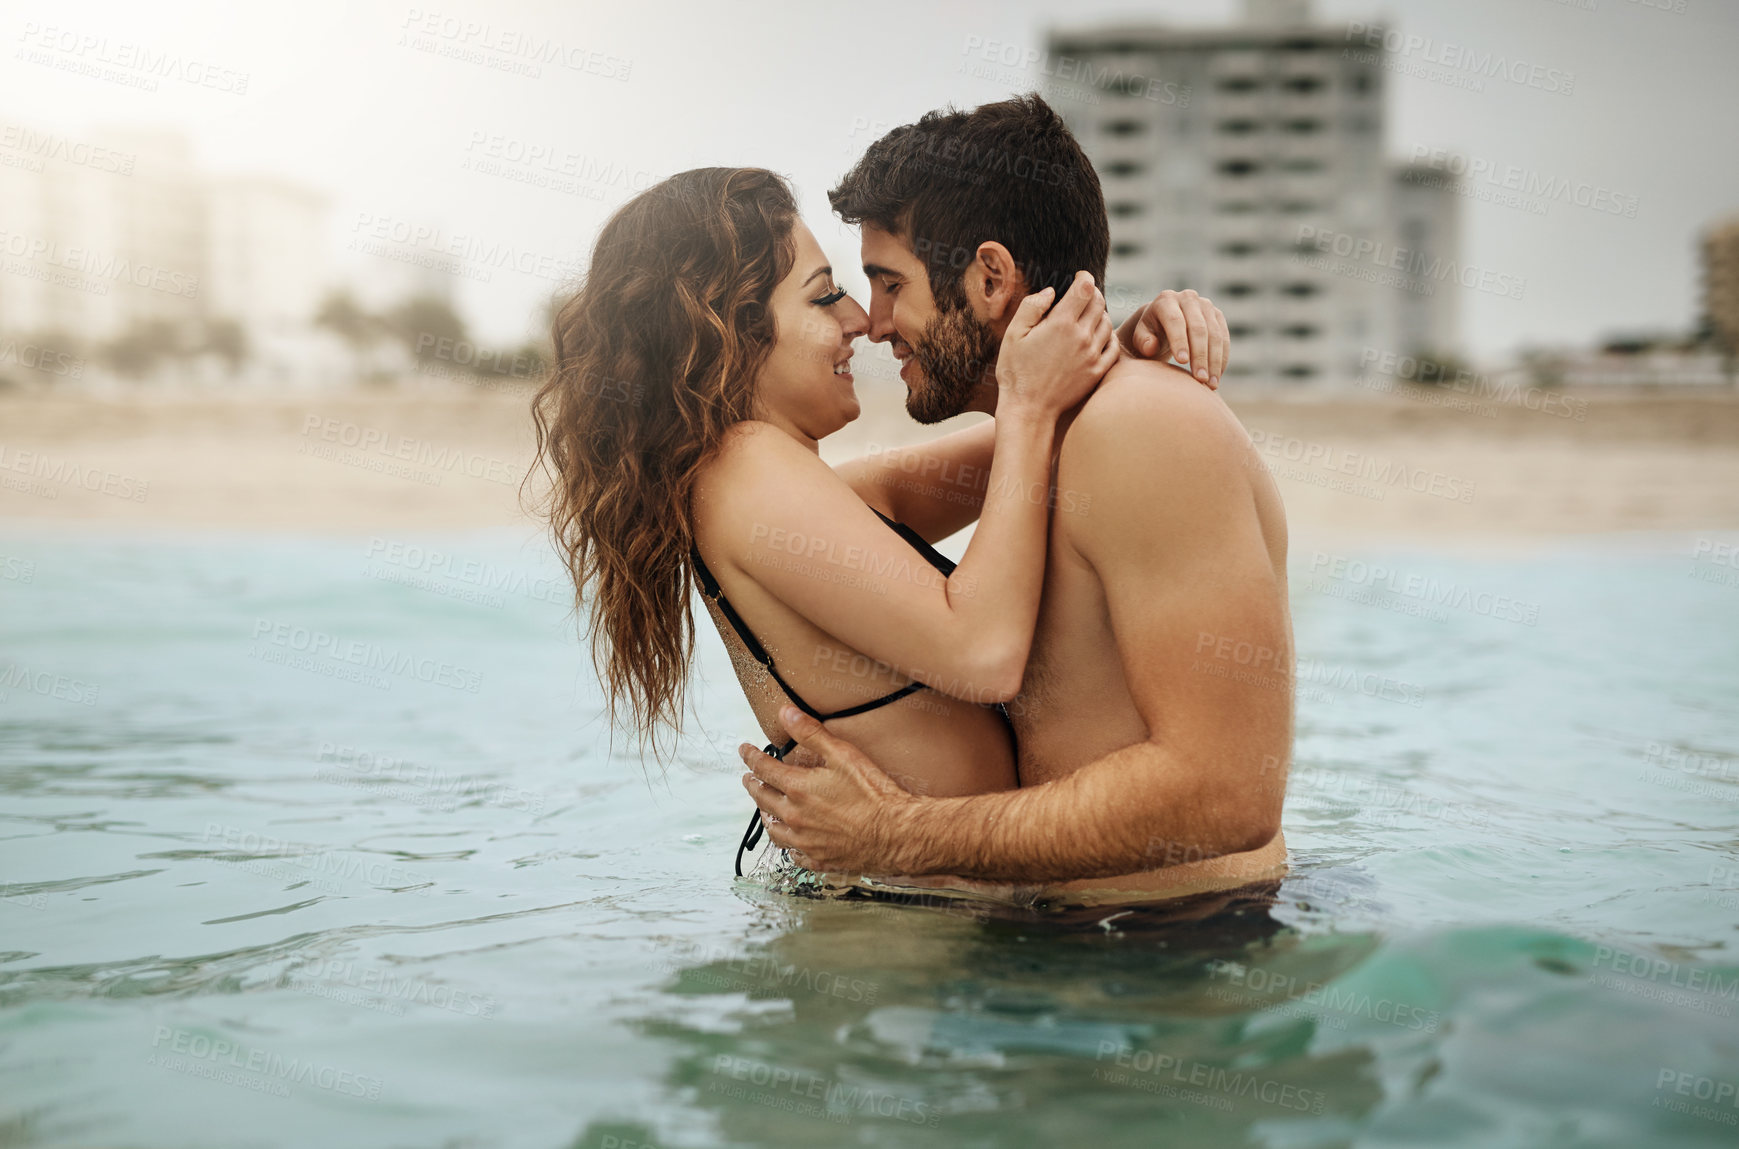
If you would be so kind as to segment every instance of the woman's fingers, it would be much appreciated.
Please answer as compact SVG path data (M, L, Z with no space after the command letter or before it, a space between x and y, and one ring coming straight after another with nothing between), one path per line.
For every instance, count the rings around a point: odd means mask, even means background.
M1058 302L1056 310L1064 320L1078 319L1086 313L1098 293L1091 273L1084 271L1078 271L1069 289Z
M1193 373L1199 381L1208 382L1211 378L1210 366L1212 357L1208 334L1209 326L1200 297L1190 291L1179 305L1184 313L1189 352L1189 360L1193 367Z
M1230 343L1229 327L1223 311L1216 306L1212 306L1212 319L1217 338L1213 339L1214 349L1213 361L1210 368L1213 386L1217 387L1229 359Z
M1054 289L1047 287L1040 291L1026 296L1018 306L1003 339L1008 340L1010 336L1018 338L1029 332L1043 320L1055 294Z
M1121 356L1122 352L1121 346L1114 336L1106 346L1101 349L1098 359L1094 365L1094 369L1101 377L1115 365Z
M1171 357L1182 363L1190 363L1191 350L1188 337L1187 319L1181 305L1183 293L1168 290L1161 293L1150 306L1153 327L1162 334Z

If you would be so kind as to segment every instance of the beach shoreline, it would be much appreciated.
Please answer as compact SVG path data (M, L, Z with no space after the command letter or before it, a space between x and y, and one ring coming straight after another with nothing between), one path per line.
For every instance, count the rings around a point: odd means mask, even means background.
M441 531L537 527L527 510L537 488L521 486L534 452L528 384L507 389L426 385L274 395L140 391L99 394L0 392L0 523L86 528L280 531L351 534L383 529ZM1259 458L1280 484L1294 539L1441 544L1448 540L1509 542L1627 532L1739 529L1739 393L1553 392L1535 404L1485 400L1422 387L1383 393L1285 394L1228 387L1221 393L1251 434ZM921 427L905 416L894 388L860 385L865 415L822 445L830 461L911 443L955 426Z

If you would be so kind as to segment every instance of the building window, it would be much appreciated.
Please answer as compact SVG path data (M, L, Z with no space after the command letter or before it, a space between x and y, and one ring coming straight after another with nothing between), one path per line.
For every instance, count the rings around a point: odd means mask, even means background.
M1224 283L1219 289L1219 294L1231 298L1244 298L1256 294L1257 290L1255 285L1243 282Z
M1246 135L1260 130L1260 125L1258 121L1246 118L1240 118L1223 121L1217 126L1222 133L1234 135Z
M1143 249L1140 244L1128 243L1117 243L1111 247L1111 256L1118 258L1132 258L1142 254Z
M1223 161L1218 165L1218 169L1222 174L1240 178L1247 177L1259 171L1261 166L1258 162L1245 159Z
M1109 210L1112 217L1124 218L1142 215L1145 211L1145 205L1137 202L1119 202L1111 205Z
M1260 81L1253 77L1227 77L1220 80L1217 85L1220 91L1232 94L1245 94L1255 92L1260 86Z
M1289 92L1300 94L1307 94L1317 92L1325 87L1324 81L1318 77L1310 76L1294 76L1285 80L1282 86Z
M1245 241L1235 241L1220 245L1218 249L1219 254L1236 257L1243 257L1251 255L1259 250L1258 245Z
M1245 324L1232 324L1228 323L1228 333L1231 338L1238 340L1248 339L1255 336L1259 329L1254 326Z
M1319 329L1313 325L1303 324L1291 324L1282 328L1282 333L1287 337L1293 339L1308 339L1313 338L1319 333Z
M1312 297L1320 293L1320 289L1316 284L1306 281L1301 281L1284 285L1282 289L1287 295L1302 298Z
M1306 364L1293 364L1285 367L1281 370L1281 374L1289 378L1300 379L1307 379L1315 376L1318 372L1314 366Z
M1110 135L1123 137L1135 135L1145 132L1148 126L1145 122L1139 120L1121 119L1106 122L1103 126L1106 133Z
M1285 121L1282 126L1286 132L1294 134L1313 134L1319 132L1323 127L1322 121L1316 119L1304 118Z
M1144 165L1131 161L1124 160L1107 163L1103 169L1107 174L1115 176L1132 176L1141 174L1145 169Z

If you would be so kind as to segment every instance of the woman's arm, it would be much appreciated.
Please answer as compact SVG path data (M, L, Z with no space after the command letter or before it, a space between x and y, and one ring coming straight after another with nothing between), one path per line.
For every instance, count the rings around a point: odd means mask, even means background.
M696 498L706 503L702 546L729 594L745 579L853 649L946 693L979 702L1006 701L1018 692L1032 638L1045 563L1049 491L1057 418L1084 398L1119 355L1110 322L1099 306L1090 278L1082 276L1040 323L1045 293L1023 302L1003 341L997 369L999 392L994 449L979 527L953 575L945 578L875 516L847 483L812 452L770 425L750 423L734 434Z

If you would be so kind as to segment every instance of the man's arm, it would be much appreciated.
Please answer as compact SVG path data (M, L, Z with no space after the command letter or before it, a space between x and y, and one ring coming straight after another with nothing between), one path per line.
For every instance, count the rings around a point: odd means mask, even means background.
M1254 509L1249 442L1215 399L1201 391L1188 396L1173 382L1166 404L1141 403L1139 395L1101 396L1077 422L1069 443L1095 493L1094 513L1078 534L1079 548L1103 582L1126 679L1151 736L1045 786L962 798L921 798L907 794L856 750L805 718L786 727L827 763L818 769L778 763L746 748L753 773L744 783L774 823L768 828L774 842L797 850L819 869L1040 881L1121 875L1258 848L1278 832L1291 732L1291 658L1285 603Z
M995 424L990 418L972 426L911 447L886 449L838 464L834 469L867 504L912 528L931 543L950 536L976 520L980 515L994 454Z

